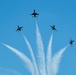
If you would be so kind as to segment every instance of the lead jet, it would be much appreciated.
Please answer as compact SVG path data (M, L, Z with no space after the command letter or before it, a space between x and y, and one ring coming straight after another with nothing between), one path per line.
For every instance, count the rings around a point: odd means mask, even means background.
M21 26L16 26L18 27L16 31L21 31L23 27Z
M58 31L57 30L57 28L56 30L55 25L51 26L50 26L52 30Z
M36 13L35 8L34 11L31 15L34 17L38 17L38 15L40 14Z
M74 41L74 40L71 39L69 43L72 45Z

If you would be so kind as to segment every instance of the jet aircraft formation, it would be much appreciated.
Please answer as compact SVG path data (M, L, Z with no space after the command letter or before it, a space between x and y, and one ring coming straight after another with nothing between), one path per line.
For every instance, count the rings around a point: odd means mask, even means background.
M32 14L31 14L34 18L38 17L39 14L37 13L35 9L34 10ZM16 32L17 30L18 32L22 30L23 26L17 26ZM56 31L58 30L56 29L55 25L51 25L53 26L50 26L51 30ZM74 41L74 40L71 39L69 42L70 45L72 45Z

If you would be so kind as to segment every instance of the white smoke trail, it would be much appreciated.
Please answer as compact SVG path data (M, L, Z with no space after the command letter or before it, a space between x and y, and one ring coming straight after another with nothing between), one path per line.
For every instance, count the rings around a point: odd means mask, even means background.
M1 43L3 44L1 45L3 45L12 51L22 59L26 65L28 69L32 74L32 75L36 75L34 73L34 67L30 59L21 52L14 48L6 44Z
M39 66L38 64L39 67L40 75L46 75L45 64L45 60L44 49L42 40L38 27L36 22L36 28L37 40L38 51L38 55L39 63L38 61Z
M47 68L47 75L51 75L51 66L52 54L52 45L53 33L52 34L50 38L49 43L47 49L47 50L46 62L47 66L46 64Z
M59 66L62 55L66 49L67 49L69 45L68 45L62 49L57 53L55 54L52 60L52 64L51 62L52 66L52 68L51 75L56 75L58 71Z
M32 58L35 71L35 75L39 75L38 67L37 66L34 54L30 44L24 35L23 35L26 43L28 47L31 54L31 56Z

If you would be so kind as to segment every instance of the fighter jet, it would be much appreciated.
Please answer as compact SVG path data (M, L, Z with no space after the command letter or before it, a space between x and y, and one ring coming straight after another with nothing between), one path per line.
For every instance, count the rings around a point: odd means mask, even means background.
M52 30L58 31L57 30L57 28L56 30L55 25L51 26L50 26Z
M23 27L21 26L16 26L18 27L16 31L21 31Z
M36 13L35 8L34 11L31 15L34 17L38 17L38 15L40 14Z
M69 43L72 45L74 41L74 40L71 39Z

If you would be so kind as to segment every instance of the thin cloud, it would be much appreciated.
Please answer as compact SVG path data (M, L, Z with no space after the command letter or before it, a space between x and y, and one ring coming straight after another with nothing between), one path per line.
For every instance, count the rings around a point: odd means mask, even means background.
M22 74L14 70L7 69L2 67L0 67L0 75L22 75Z

